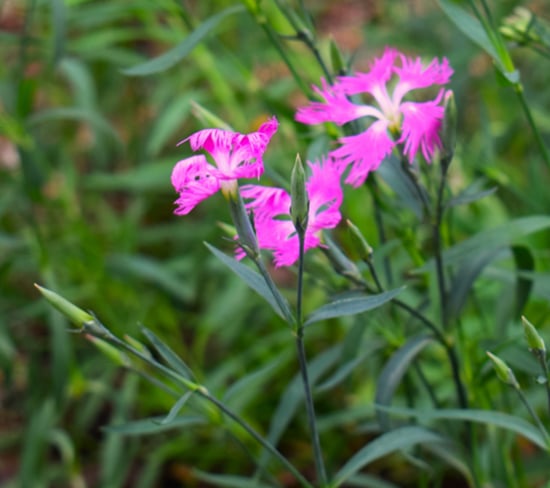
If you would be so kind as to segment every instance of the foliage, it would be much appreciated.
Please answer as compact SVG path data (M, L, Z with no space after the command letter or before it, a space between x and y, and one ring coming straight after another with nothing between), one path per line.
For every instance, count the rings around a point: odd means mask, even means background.
M547 360L532 344L548 336L550 165L550 93L547 88L550 29L543 2L448 0L433 2L330 2L219 0L212 2L51 0L6 3L1 7L0 164L0 480L3 486L307 486L317 479L304 392L294 341L301 333L329 486L544 486L547 480L549 399ZM223 198L210 198L185 217L174 217L170 170L190 152L176 143L201 128L225 126L249 133L274 114L281 124L265 155L266 179L287 189L296 154L311 161L325 152L340 129L333 125L305 126L293 120L296 110L314 96L309 86L343 73L363 70L388 44L423 60L446 56L455 71L451 85L458 109L456 153L445 172L439 162L419 165L413 179L391 155L360 189L347 188L342 210L374 252L368 257L345 223L327 235L327 248L308 252L304 263L303 302L295 296L297 268L251 267L252 261L231 258L233 230ZM36 282L90 313L79 330L37 295ZM515 375L521 389L500 382L485 351L492 351ZM525 341L521 315L534 324ZM422 187L431 205L427 212L417 190ZM288 316L299 306L296 324Z

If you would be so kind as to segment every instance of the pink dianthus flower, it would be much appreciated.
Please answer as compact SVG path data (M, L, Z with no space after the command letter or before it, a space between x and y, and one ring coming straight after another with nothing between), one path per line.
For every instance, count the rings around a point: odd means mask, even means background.
M188 214L196 205L219 190L226 191L231 191L236 188L236 180L243 178L259 178L263 171L263 154L271 138L276 131L278 126L277 118L273 118L261 125L257 132L245 134L219 129L207 129L196 132L178 144L188 141L193 151L204 150L209 153L215 165L209 163L205 155L195 155L180 161L176 164L172 172L171 181L179 197L175 202L178 206L175 212L178 216Z
M296 262L299 256L299 240L290 216L291 197L288 192L283 189L256 185L244 185L241 190L242 197L249 201L245 206L253 213L256 232L260 248L267 249L273 251L275 267L290 266ZM334 228L342 218L339 209L343 198L343 194L340 182L341 176L340 166L332 158L320 163L307 163L312 173L305 184L309 202L308 224L305 235L305 250L321 246L321 231L325 229Z
M322 79L322 88L313 87L314 91L322 98L324 102L310 102L307 106L299 108L295 119L306 124L333 122L340 125L365 117L375 120L365 131L358 134L339 138L340 146L330 154L335 158L351 168L345 182L356 187L364 182L370 171L376 170L397 144L403 144L403 150L409 161L413 161L419 149L428 163L432 160L435 148L441 146L439 131L444 112L441 103L445 90L441 88L435 99L424 102L404 101L404 96L413 90L448 83L453 71L445 57L440 63L436 58L428 66L424 66L419 58L410 58L391 48L387 48L382 56L372 61L369 72L339 77L331 87ZM366 93L372 97L374 104L362 104L357 101L357 94ZM392 90L388 86L395 79Z

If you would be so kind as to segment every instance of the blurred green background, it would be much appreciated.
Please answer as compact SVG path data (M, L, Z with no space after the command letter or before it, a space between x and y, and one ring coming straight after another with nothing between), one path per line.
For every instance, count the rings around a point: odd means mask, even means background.
M218 223L230 220L222 197L211 198L186 217L175 217L170 172L175 162L191 154L188 146L175 144L205 125L199 105L217 115L239 132L251 132L273 114L282 123L266 154L267 176L274 181L286 181L296 154L317 154L327 141L318 129L301 127L293 120L295 109L308 99L269 38L269 32L292 35L292 29L274 2L264 1L267 31L235 0L188 1L4 0L0 5L0 397L0 485L8 487L86 487L211 486L194 469L228 474L254 472L250 456L229 433L208 424L148 436L121 436L103 431L102 426L167 413L173 399L113 364L80 335L70 333L68 323L40 299L32 283L41 283L95 314L117 334L140 337L140 323L153 330L186 360L213 392L223 395L230 383L257 369L270 388L244 391L228 402L264 431L283 391L296 372L292 337L267 306L206 250L203 240L229 251L231 247ZM479 178L483 187L498 187L494 196L455 211L451 230L455 241L518 216L549 213L549 174L517 99L493 68L490 58L456 29L433 0L304 1L316 26L320 53L328 61L331 38L359 71L388 44L423 59L446 56L455 70L452 83L459 109L459 150L451 172L450 186L458 191ZM358 449L368 434L367 427L349 443L343 434L354 431L346 422L367 421L377 372L390 350L401 344L406 331L386 327L382 314L372 329L360 333L351 321L314 328L308 338L312 356L339 346L332 368L372 347L378 354L366 354L352 382L320 397L320 412L326 414L325 448L336 466ZM471 381L485 362L483 342L520 336L502 325L497 304L507 291L507 277L488 278L465 318L466 377ZM511 47L535 119L547 143L550 136L550 60L528 47ZM141 77L131 69L171 49L222 11L208 34L175 65ZM280 37L280 46L296 67L305 90L324 74L310 52L299 42ZM298 417L282 447L304 469L311 469L304 419ZM397 204L388 212L392 236L404 242L416 231L413 213ZM365 217L364 192L348 193L343 213L360 224L376 249L377 236ZM499 24L520 4L547 18L550 14L546 0L526 2L505 0L489 2ZM532 321L542 321L548 314L548 279L542 276L529 304ZM532 239L538 270L548 269L548 241L546 236ZM417 479L402 462L389 477L400 487ZM294 286L293 273L279 269L275 275L280 286ZM307 298L309 309L324 303L323 291L319 288ZM533 455L533 480L541 480L539 473L547 459ZM329 293L342 285L338 278L320 275ZM432 379L444 392L447 378L439 378L436 361L431 366ZM227 445L236 451L228 460ZM498 439L489 449L498 453ZM328 415L340 411L344 418Z

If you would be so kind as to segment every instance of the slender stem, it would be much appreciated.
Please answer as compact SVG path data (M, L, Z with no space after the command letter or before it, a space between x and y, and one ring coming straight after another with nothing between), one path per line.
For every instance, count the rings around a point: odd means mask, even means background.
M305 229L297 228L297 232L299 241L299 258L298 273L297 296L297 306L296 343L300 369L303 384L308 422L312 440L317 476L322 486L327 486L327 479L317 426L315 411L309 379L306 355L304 344L304 331L302 306L303 284L303 273L304 269L303 264L304 259Z
M269 442L261 436L244 420L235 414L216 398L212 396L206 391L198 390L196 393L217 407L220 411L239 425L253 438L267 450L285 466L295 477L303 487L309 488L313 488L313 485L307 481L304 477L290 461L286 458Z
M545 351L536 350L536 356L541 366L544 375L546 394L547 392L547 400L549 415L550 413L550 392L549 371L548 366L546 360L546 355Z
M530 415L543 435L548 445L550 446L550 437L540 418L534 410L528 401L525 395L519 386L518 386L513 389L515 389L520 399L528 411Z
M275 457L293 474L303 487L308 488L314 488L293 465L268 441L260 435L243 419L234 413L220 401L211 395L205 387L192 382L171 370L151 357L145 355L133 347L112 334L103 326L105 332L101 333L94 331L86 331L94 336L109 342L137 357L167 376L181 384L182 386L200 396L212 404L239 425L253 438Z
M548 150L536 125L530 109L525 98L525 95L521 83L514 84L514 89L520 101L523 110L526 116L540 151L547 165L550 167L550 154Z
M445 186L445 181L448 165L441 163L441 179L438 187L434 222L432 227L433 233L434 256L435 260L437 281L440 300L440 304L441 322L445 330L448 326L447 299L442 252L441 231L441 227L444 209L443 208L443 194Z

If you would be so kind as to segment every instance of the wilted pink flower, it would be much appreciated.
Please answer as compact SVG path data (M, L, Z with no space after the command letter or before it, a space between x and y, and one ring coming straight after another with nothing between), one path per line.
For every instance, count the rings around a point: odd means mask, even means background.
M289 266L296 262L299 256L299 240L290 216L291 196L284 190L279 188L267 187L256 185L247 185L242 187L241 192L244 198L250 201L245 205L253 214L259 247L273 251L275 267ZM306 184L306 189L309 200L308 224L305 236L305 250L322 245L320 235L323 229L334 228L342 218L339 210L343 197L343 193L340 183L341 173L340 168L331 158L321 163L307 163L311 170L311 174Z
M236 189L236 180L242 178L258 178L263 172L263 154L272 136L277 131L278 123L274 116L260 127L256 133L244 134L218 129L207 129L196 132L181 142L189 141L191 148L195 151L202 149L209 153L215 165L209 163L205 155L195 155L178 162L172 171L171 180L175 190L181 195L175 202L178 206L174 213L184 215L188 213L200 202L220 190L231 191Z
M340 138L341 146L332 152L332 156L351 168L345 182L357 187L364 182L370 171L376 170L384 158L390 154L395 145L402 144L406 156L412 162L420 148L425 159L430 162L436 147L440 146L439 130L444 111L440 103L445 91L441 89L435 99L427 102L416 102L404 101L404 96L412 90L448 83L453 72L445 58L440 63L436 58L425 68L419 58L415 59L409 58L393 49L387 48L381 57L374 60L368 73L358 73L352 76L339 77L332 87L322 80L322 88L314 87L314 91L323 98L324 102L311 102L297 111L296 120L308 124L331 122L341 125L363 117L373 118L374 122L364 131L359 134ZM357 94L366 93L372 97L374 104L362 104L357 101ZM393 89L387 88L394 77Z

